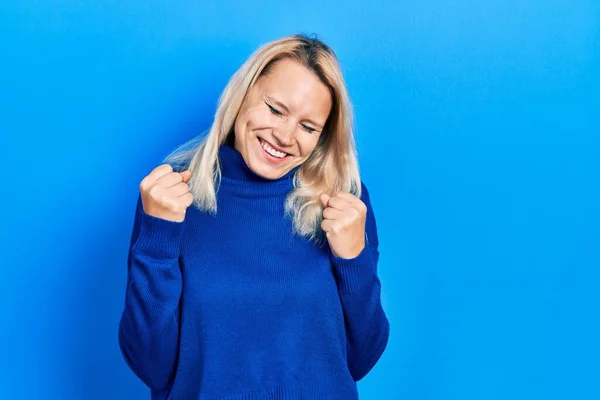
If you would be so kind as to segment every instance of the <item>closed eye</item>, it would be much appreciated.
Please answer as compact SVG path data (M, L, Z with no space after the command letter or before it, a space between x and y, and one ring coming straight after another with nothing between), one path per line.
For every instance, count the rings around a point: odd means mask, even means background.
M274 115L278 115L279 116L283 115L280 111L275 108L267 103L266 103L270 110Z
M265 103L268 107L271 113L278 116L283 116L283 113L282 113L277 109L269 104L269 103L265 101ZM316 129L310 127L305 125L302 125L303 129L309 133L312 133L316 131Z
M316 131L316 129L309 127L305 125L302 125L302 126L307 132L312 133Z

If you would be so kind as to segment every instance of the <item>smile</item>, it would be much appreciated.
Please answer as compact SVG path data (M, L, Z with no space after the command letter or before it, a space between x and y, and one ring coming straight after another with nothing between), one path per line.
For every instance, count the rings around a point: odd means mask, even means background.
M276 150L272 147L265 141L259 137L259 141L261 146L265 152L269 154L269 155L278 159L282 159L286 157L288 154L284 152L278 151Z

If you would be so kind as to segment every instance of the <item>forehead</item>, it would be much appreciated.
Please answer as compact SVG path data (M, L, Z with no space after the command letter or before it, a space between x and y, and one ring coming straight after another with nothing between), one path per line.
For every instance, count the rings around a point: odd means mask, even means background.
M304 114L311 114L325 120L331 107L331 95L327 86L321 82L314 72L309 70L295 61L288 59L283 59L275 63L268 75L264 75L258 80L257 85L261 95L264 94L282 102L293 112Z

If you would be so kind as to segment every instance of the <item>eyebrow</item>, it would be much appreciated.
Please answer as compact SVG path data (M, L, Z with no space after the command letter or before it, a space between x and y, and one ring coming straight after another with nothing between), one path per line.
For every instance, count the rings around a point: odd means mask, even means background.
M288 113L290 112L289 108L283 103L280 101L266 94L263 96L270 102L274 103L278 106L283 109ZM322 126L311 119L307 117L306 121L323 130L323 126Z

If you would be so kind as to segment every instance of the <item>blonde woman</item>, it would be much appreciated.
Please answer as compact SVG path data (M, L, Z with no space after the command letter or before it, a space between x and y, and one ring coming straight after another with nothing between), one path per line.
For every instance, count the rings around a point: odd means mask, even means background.
M208 133L181 146L141 180L130 245L125 306L119 323L119 341L123 356L133 372L151 389L151 399L249 400L254 399L358 399L356 383L372 369L387 346L390 325L381 305L377 266L379 255L376 223L367 188L360 178L354 138L351 106L336 56L326 44L314 37L293 35L270 42L257 49L233 76L219 99L214 121Z

